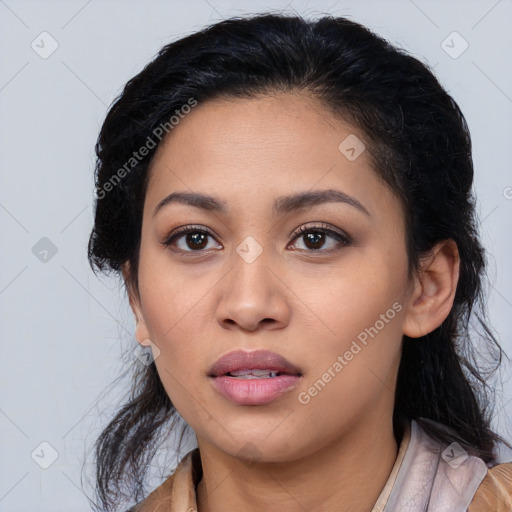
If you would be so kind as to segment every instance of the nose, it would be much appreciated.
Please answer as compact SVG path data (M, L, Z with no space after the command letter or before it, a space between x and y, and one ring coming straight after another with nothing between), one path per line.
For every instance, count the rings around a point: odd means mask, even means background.
M290 318L290 305L286 286L278 276L276 269L272 269L270 260L265 257L264 252L254 261L250 262L246 261L237 254L233 255L233 266L225 277L216 288L219 294L216 313L218 323L225 329L241 329L245 331L255 331L261 329L279 329L288 325Z

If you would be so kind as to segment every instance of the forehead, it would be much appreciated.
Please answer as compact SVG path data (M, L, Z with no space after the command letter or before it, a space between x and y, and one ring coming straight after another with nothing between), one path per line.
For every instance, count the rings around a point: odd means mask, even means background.
M160 145L152 161L146 200L147 208L153 208L166 195L176 190L203 193L226 199L229 208L266 204L270 205L275 197L307 190L335 188L358 198L370 211L392 207L393 194L373 170L370 157L364 146L364 135L352 126L334 117L318 100L303 94L280 93L276 95L245 99L222 99L200 103L184 117Z

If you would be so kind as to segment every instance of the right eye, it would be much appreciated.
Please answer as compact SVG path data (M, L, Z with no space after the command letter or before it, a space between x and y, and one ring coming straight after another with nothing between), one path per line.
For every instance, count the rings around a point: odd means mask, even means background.
M208 244L208 239L209 237L213 239L213 234L204 228L196 226L184 226L175 230L168 234L162 244L173 251L179 251L187 253L196 252L205 252L204 249L209 249Z

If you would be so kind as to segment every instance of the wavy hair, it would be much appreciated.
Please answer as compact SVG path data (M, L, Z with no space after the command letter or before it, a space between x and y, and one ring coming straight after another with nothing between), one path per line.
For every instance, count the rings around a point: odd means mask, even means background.
M342 17L326 16L313 21L297 16L264 14L222 21L163 47L156 57L128 82L109 110L96 143L97 162L95 172L96 197L94 226L89 239L88 256L93 271L121 273L122 265L128 261L132 276L128 285L138 290L137 273L143 209L149 167L158 144L142 159L125 169L134 152L155 137L155 131L193 98L199 104L219 98L239 97L246 98L278 92L304 91L318 99L325 109L361 130L375 170L400 200L406 221L406 244L410 277L419 267L419 262L439 240L454 239L460 254L460 275L452 310L440 327L418 339L404 338L396 390L393 420L396 436L410 419L414 419L435 438L448 444L455 440L488 463L496 461L496 443L505 441L491 429L495 393L488 381L501 363L503 352L487 320L483 284L485 273L485 252L479 240L474 196L471 140L466 121L454 99L444 90L428 66L358 23ZM144 482L149 463L162 440L162 429L176 428L178 415L163 386L154 363L145 366L135 362L131 396L104 429L95 444L97 494L104 510L113 510L122 491L136 501L144 496ZM475 354L484 350L488 365L482 366Z

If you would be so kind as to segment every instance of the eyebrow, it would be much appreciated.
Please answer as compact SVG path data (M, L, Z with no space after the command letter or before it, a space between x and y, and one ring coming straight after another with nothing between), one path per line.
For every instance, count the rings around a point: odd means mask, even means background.
M371 215L366 208L355 198L335 189L329 189L318 191L309 191L281 197L277 198L274 203L274 211L278 214L285 214L317 205L333 202L340 203L344 203L350 205L369 216ZM226 214L228 210L226 202L212 196L200 193L186 192L174 192L167 196L159 202L155 208L153 215L154 216L164 207L172 203L184 204L210 211Z

